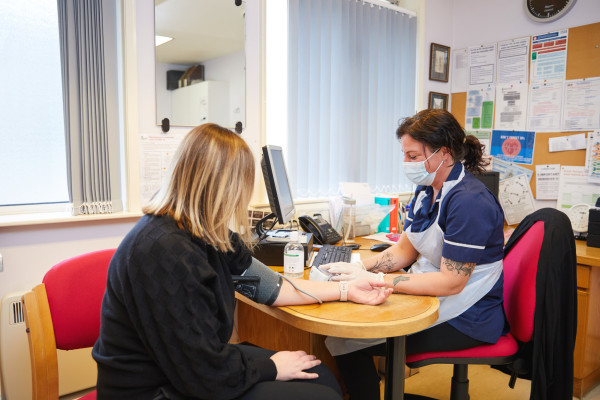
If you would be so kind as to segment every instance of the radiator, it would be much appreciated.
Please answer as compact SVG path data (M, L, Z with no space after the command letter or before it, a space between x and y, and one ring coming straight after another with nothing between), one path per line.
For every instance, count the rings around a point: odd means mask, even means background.
M3 297L1 302L0 317L0 400L26 400L31 399L32 395L31 369L30 364L29 348L23 311L21 303L21 297L26 291L9 294ZM59 396L87 389L95 386L97 370L95 362L91 356L91 348L66 351L59 350L57 355L59 372Z

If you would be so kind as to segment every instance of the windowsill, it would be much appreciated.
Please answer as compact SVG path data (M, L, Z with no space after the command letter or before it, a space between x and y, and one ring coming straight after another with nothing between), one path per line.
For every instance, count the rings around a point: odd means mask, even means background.
M86 215L82 215L74 216L67 212L54 212L50 213L29 213L0 215L0 227L52 224L67 223L84 223L94 221L121 219L138 218L144 214L140 212L121 212L110 214Z

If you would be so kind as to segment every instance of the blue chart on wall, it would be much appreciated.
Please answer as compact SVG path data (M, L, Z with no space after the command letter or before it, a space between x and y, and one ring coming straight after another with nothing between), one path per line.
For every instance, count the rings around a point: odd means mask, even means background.
M494 157L510 162L532 165L533 159L533 151L535 139L535 132L523 131L508 131L492 130L490 154Z

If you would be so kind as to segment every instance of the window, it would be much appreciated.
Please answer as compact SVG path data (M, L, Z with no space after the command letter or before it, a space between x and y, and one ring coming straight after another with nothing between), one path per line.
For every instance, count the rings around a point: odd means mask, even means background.
M27 2L18 2L2 0L0 4L0 52L2 56L0 63L0 87L2 87L0 99L0 120L3 126L0 132L0 206L45 203L68 202L65 143L57 7L55 0L31 0Z
M119 28L120 2L89 0L34 0L26 2L0 2L0 47L3 57L0 67L0 80L3 90L0 102L0 116L5 125L0 136L0 206L60 203L63 207L68 202L73 214L104 214L122 210L120 152L122 138L120 122L120 32ZM28 208L13 211L15 207L4 207L4 213L57 210L45 207L32 210Z
M289 0L288 21L288 118L287 155L289 174L297 198L323 197L339 194L339 182L368 182L374 192L403 192L412 190L412 184L405 179L402 173L402 155L395 131L401 119L414 114L416 83L416 17L390 5L385 7L363 1L347 0Z

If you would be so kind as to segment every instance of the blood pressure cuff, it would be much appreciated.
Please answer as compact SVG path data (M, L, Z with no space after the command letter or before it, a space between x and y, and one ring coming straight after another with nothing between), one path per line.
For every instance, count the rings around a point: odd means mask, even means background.
M237 292L261 304L271 305L275 301L279 294L282 284L282 279L281 275L273 271L261 262L252 257L252 262L248 269L241 275L233 275L234 287Z

